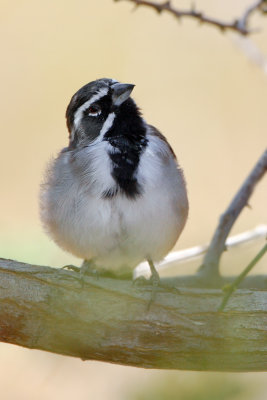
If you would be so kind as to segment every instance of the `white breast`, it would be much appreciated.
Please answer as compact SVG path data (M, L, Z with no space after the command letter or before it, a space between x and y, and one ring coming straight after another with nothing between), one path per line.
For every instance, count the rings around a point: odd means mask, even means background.
M94 258L99 268L118 270L126 268L134 268L138 263L147 258L157 261L163 258L176 242L184 226L187 216L188 205L184 181L182 175L170 153L168 146L156 136L148 135L149 144L141 158L136 176L143 188L143 194L135 199L129 199L121 193L110 199L104 199L100 196L104 191L115 187L115 182L110 173L111 169L110 160L107 152L109 144L105 142L101 142L82 150L73 158L69 152L62 153L49 167L46 183L42 186L41 199L41 217L47 231L62 248L84 259Z

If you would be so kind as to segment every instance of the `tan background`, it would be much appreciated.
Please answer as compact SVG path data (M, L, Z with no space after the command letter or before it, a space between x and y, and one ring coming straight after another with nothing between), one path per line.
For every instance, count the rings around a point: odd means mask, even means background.
M223 35L213 27L199 26L193 21L185 20L180 24L169 15L158 16L154 11L143 8L131 13L132 6L126 2L116 3L111 0L47 0L1 1L0 30L1 51L0 98L1 117L0 121L1 143L0 172L1 189L0 206L0 255L28 262L58 266L81 261L59 250L44 234L38 218L38 192L41 179L47 160L68 143L64 117L65 109L73 93L84 84L97 78L108 77L136 84L133 95L148 122L157 126L170 141L184 169L188 185L190 204L190 219L176 248L184 248L207 242L210 238L218 217L266 146L266 119L267 75L244 54L237 43L236 35L230 33ZM165 379L171 376L188 387L199 384L199 374L193 373L148 371L76 360L1 344L0 388L5 394L4 399L72 399L74 395L79 399L127 399L139 387L146 384L153 386L155 377ZM236 233L266 222L267 189L264 178L250 202L252 209L245 209L234 229ZM197 1L198 6L208 14L226 19L239 15L249 1L213 1ZM241 258L238 251L229 252L224 258L225 271L233 273L240 269L262 244L258 243L247 248ZM254 27L261 27L262 31L251 38L263 53L267 54L267 20L256 16L250 21ZM255 399L266 398L263 378L262 374L239 375L233 379L255 382L262 389ZM266 271L266 258L256 267L255 272ZM179 271L191 271L196 264L186 264ZM175 5L187 7L187 1L173 1ZM227 380L229 375L221 375Z

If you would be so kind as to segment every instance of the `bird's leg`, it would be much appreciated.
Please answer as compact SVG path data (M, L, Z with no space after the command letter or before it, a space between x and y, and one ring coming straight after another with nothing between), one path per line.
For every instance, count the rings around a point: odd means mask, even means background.
M93 259L89 260L84 260L80 268L80 276L82 280L86 274L93 276L98 278L99 276L94 263Z
M166 282L162 282L152 260L151 259L147 259L150 268L151 274L150 282L152 283L152 291L150 300L148 305L148 309L150 308L151 304L155 301L156 295L157 292L159 288L166 289L164 290L170 291L176 294L180 293L179 289L174 286L173 286Z
M156 269L152 260L149 259L147 260L150 268L151 274L151 281L153 286L155 287L159 286L160 281L160 277Z
M151 297L148 305L148 309L149 309L151 305L155 300L157 290L160 283L160 277L156 269L152 260L151 259L147 259L150 269L151 273L151 277L150 279L152 284L152 288Z

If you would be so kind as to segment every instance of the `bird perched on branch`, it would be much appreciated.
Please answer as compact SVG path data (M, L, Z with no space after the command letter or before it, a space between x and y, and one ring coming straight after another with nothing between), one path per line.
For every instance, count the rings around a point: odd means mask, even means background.
M100 79L85 85L74 94L66 111L67 126L69 131L69 143L49 165L41 191L41 218L47 232L61 248L85 260L81 268L82 273L92 268L103 273L112 271L118 278L133 270L136 265L145 259L149 262L153 283L158 285L159 277L153 263L159 261L169 252L176 242L184 227L188 212L188 202L184 178L173 151L164 136L142 118L139 108L130 96L135 85L120 83L112 79Z

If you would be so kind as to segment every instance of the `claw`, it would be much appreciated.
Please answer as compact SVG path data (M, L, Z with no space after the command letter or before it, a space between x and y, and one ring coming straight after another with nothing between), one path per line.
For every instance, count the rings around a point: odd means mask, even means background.
M72 265L66 265L62 267L61 268L61 269L65 269L73 271L78 273L80 272L80 268L76 266Z
M85 275L90 275L95 277L98 279L99 276L97 270L93 268L94 266L93 262L92 261L84 260L84 261L81 267L79 267L72 265L66 265L61 268L62 269L66 269L72 271L73 271L79 274L79 276L78 278L81 284L81 288L85 287L84 286L85 281L84 280Z

